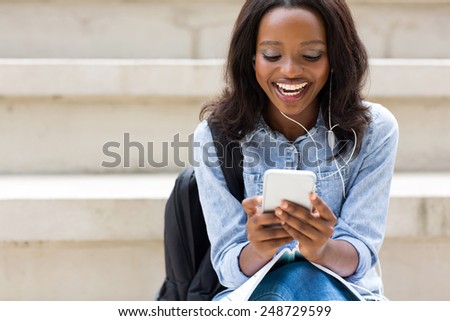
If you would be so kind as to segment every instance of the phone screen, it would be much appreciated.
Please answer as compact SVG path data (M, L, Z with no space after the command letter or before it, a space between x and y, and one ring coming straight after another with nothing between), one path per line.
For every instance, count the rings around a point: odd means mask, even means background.
M287 200L307 208L311 207L309 199L309 194L315 191L316 176L312 171L298 170L269 169L264 173L263 200L263 212L273 212L280 204L283 200Z

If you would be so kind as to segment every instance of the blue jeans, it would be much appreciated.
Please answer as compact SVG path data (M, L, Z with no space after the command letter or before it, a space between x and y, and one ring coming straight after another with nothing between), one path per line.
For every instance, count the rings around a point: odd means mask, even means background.
M269 272L264 278L249 298L250 301L350 301L359 300L345 286L331 276L320 270L306 260L302 260L283 265Z

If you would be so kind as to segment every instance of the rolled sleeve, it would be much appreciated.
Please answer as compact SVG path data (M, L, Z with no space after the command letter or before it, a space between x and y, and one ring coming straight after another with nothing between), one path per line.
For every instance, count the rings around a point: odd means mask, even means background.
M352 236L348 235L338 235L337 239L345 241L351 244L355 249L358 255L358 265L356 270L354 274L346 278L347 281L354 283L356 283L363 278L370 269L371 270L373 257L372 252L367 245L367 244L356 238ZM340 234L344 231L338 231L338 234Z
M356 271L348 280L355 283L364 277L367 272L378 262L378 254L384 238L389 205L390 189L395 163L398 141L398 125L392 114L386 109L379 105L372 106L373 121L364 138L359 162L355 165L358 169L353 171L353 175L350 179L351 184L345 201L340 214L333 238L344 240L352 244L358 253L359 261Z

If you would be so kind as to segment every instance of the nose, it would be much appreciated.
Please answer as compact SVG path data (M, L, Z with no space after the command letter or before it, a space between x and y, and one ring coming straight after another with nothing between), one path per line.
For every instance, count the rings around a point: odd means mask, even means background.
M295 78L302 74L303 70L303 66L301 64L297 59L293 58L286 58L282 63L280 72L286 77L289 78Z

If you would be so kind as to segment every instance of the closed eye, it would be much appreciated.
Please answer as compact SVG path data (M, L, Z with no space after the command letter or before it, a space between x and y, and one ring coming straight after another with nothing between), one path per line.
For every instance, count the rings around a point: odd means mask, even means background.
M270 62L274 62L279 60L281 57L281 55L273 55L273 56L271 55L263 54L264 59L265 59Z
M308 61L313 62L317 61L322 57L321 53L320 55L305 55L303 56L305 60L306 59Z

